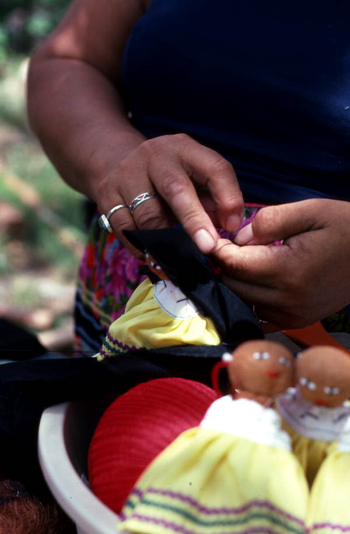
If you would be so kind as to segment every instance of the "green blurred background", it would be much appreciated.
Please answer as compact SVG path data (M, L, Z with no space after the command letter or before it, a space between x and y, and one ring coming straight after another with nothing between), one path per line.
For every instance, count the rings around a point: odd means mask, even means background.
M3 0L0 4L0 317L5 317L33 331L50 350L71 351L73 337L72 312L76 276L85 238L83 198L65 184L47 159L28 126L25 105L25 91L26 75L30 56L60 20L70 3L68 0Z

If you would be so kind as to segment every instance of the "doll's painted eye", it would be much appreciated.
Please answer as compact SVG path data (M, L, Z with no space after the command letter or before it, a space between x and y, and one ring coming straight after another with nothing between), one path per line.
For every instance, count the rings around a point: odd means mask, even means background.
M252 357L257 360L266 360L270 358L270 354L266 352L257 352L253 353Z
M282 365L286 367L290 367L290 362L287 358L283 357L281 357L280 356L279 361L281 364Z
M299 379L299 383L303 386L312 391L314 391L317 389L317 385L310 380L306 378L303 377Z
M324 393L328 395L338 395L340 393L340 389L337 387L325 387L324 389Z

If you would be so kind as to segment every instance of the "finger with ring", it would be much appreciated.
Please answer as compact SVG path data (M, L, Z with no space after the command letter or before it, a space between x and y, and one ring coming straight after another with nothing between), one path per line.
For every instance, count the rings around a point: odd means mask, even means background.
M133 199L130 204L129 207L131 214L132 214L139 205L144 202L151 199L156 198L158 197L157 193L151 192L144 192Z
M109 222L112 215L119 210L123 208L129 207L125 204L120 204L116 206L109 210L107 214L103 214L99 217L98 222L101 229L110 233L113 233L113 229Z

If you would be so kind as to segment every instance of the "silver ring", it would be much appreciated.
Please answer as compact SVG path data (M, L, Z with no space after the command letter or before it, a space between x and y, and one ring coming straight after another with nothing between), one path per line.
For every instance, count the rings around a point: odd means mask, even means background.
M150 192L146 192L141 194L134 198L129 206L129 208L132 215L133 213L138 206L142 203L150 199L152 199L158 197L157 193Z
M113 230L110 224L109 220L113 213L123 208L129 207L125 204L121 204L114 207L110 210L108 212L106 215L104 214L99 217L98 222L101 229L110 233L113 233Z
M268 321L261 318L261 316L260 318L256 312L256 307L254 303L252 306L252 311L257 320L259 324L268 324Z

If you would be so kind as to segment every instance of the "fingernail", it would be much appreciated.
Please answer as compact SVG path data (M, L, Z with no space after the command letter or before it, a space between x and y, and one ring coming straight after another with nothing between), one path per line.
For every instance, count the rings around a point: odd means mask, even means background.
M241 223L241 216L237 214L233 214L229 216L226 221L226 230L230 232L232 232L236 231L239 227Z
M236 244L241 245L245 245L252 241L253 237L254 237L253 233L252 224L250 223L239 231L236 236L234 240Z
M197 246L200 250L204 254L208 253L212 251L216 245L216 241L215 240L208 231L207 231L203 229L197 231L194 235L194 240Z

